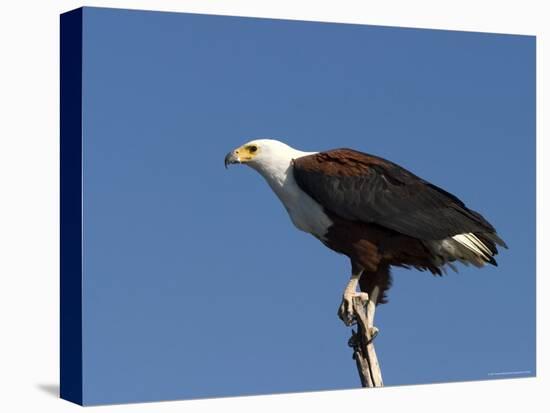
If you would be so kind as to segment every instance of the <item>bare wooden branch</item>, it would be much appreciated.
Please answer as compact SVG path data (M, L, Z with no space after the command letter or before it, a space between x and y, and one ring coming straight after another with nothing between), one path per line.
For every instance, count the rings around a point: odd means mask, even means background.
M357 331L352 329L352 336L349 341L349 344L354 350L353 358L355 359L361 382L363 387L383 387L383 382L380 367L375 350L373 340L378 331L374 324L375 303L377 299L377 290L370 298L365 306L364 298L357 296L353 298L353 310L357 324Z

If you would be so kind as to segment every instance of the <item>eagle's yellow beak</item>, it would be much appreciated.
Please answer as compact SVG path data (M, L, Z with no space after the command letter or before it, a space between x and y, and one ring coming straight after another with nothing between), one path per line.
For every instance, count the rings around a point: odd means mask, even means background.
M240 163L245 163L251 160L256 156L259 151L258 146L254 144L246 144L228 153L225 158L224 162L226 169L229 164Z

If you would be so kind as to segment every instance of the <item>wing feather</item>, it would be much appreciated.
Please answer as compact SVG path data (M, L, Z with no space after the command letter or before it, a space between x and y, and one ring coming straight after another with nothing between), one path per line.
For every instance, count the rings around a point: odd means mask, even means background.
M301 188L329 211L345 219L377 224L403 234L425 240L439 240L465 233L483 233L496 234L493 226L478 213L466 207L462 201L452 194L422 179L396 164L382 158L349 149L337 149L297 158L293 162L295 179Z

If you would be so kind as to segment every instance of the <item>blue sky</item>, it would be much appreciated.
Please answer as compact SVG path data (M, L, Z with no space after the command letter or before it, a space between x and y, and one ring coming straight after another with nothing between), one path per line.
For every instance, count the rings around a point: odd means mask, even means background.
M439 278L421 272L395 269L389 304L378 308L376 323L381 331L376 344L386 386L535 375L535 37L521 36L86 8L84 14L84 313L84 401L88 404L353 388L360 384L347 342L350 332L335 315L349 274L348 258L332 253L311 236L294 229L284 209L259 175L247 167L222 168L225 153L254 137L274 137L305 151L350 147L388 158L457 196L492 222L510 248L497 257L500 266L480 269L460 267L460 272ZM490 373L530 371L503 377Z

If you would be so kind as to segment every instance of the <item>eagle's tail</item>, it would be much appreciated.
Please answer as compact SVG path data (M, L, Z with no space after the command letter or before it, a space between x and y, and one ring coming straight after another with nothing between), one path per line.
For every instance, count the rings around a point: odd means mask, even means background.
M497 263L494 257L498 254L497 245L507 248L507 247L503 240L495 233L484 232L484 233L477 232L475 233L466 233L453 236L450 240L455 243L457 254L453 257L466 264L472 264L478 267L480 267L488 263L497 266Z
M458 261L466 265L472 264L477 267L481 267L488 263L497 266L495 256L498 254L497 245L506 248L507 247L503 240L494 232L475 232L458 234L441 240L433 241L424 241L425 245L430 249L433 255L433 263L435 267L440 268L444 271L446 265L456 271L456 269L451 263ZM441 272L435 270L435 273L440 274Z

